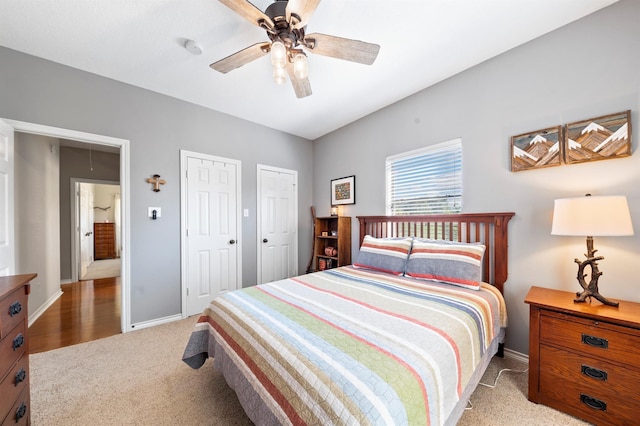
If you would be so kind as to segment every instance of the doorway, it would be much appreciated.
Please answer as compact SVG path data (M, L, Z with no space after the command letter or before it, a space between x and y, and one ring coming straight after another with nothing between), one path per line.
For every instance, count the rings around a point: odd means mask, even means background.
M128 332L131 328L129 280L130 272L130 258L129 254L130 240L129 225L130 217L129 204L130 182L129 157L129 140L115 138L107 136L88 133L25 122L3 119L16 132L39 135L73 141L81 146L87 147L97 145L113 147L120 153L121 215L122 255L120 302L121 316L121 332Z
M95 279L115 277L120 275L120 260L122 249L121 240L121 212L120 187L119 182L87 179L71 178L71 192L74 196L70 197L71 205L70 211L71 215L71 281L75 282L90 279Z

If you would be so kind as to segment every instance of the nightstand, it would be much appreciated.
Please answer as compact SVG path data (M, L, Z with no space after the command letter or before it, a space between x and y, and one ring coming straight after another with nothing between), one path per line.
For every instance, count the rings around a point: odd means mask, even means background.
M639 303L620 301L619 308L603 305L595 300L590 303L573 303L575 293L536 287L532 287L525 300L530 306L529 367L529 384L528 397L530 401L543 404L598 425L638 425L640 410L640 307Z

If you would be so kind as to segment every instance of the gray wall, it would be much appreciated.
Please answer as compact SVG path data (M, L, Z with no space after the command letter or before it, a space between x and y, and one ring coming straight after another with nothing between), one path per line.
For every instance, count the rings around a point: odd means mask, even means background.
M61 281L71 279L72 262L71 247L71 179L75 178L119 182L120 178L119 163L120 159L118 154L89 150L62 146L60 150L60 258Z
M60 266L57 254L60 245L58 225L59 221L59 203L58 199L59 179L59 140L37 135L18 134L15 138L14 151L15 181L15 202L16 206L15 223L16 255L16 273L36 272L38 276L33 280L29 301L29 311L31 315L60 291Z
M312 145L310 141L152 92L74 69L8 49L0 47L0 117L130 140L131 276L131 322L137 323L179 314L181 306L180 281L180 196L179 153L181 149L240 160L242 164L242 204L251 214L242 221L243 286L250 285L256 282L256 168L258 163L298 171L299 205L299 270L304 270L310 253L311 235L309 211L312 201ZM144 179L156 173L168 182L159 193L154 193ZM162 221L152 222L147 217L147 206L162 206Z
M640 1L623 0L618 3L486 62L360 120L314 142L314 201L319 215L329 214L329 183L331 179L356 174L356 205L343 208L343 215L384 214L384 169L386 156L461 137L463 141L463 211L468 212L512 211L517 214L510 224L509 278L505 292L510 322L506 347L524 353L528 353L528 307L523 301L531 285L577 291L575 257L584 258L585 238L550 236L553 199L570 196L617 194L627 195L636 233L635 237L595 238L595 246L605 259L600 262L602 295L640 302L636 266L640 260L640 157L637 153L638 115L640 108L640 57L637 46L640 35ZM621 111L632 109L633 155L627 158L512 173L510 169L510 136Z

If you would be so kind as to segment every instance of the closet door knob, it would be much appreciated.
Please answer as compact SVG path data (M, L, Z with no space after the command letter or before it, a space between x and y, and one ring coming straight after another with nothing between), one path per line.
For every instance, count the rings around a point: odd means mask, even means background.
M267 243L268 241L269 240L265 238L261 241L264 243Z
M232 239L229 241L229 245L230 244L232 245L236 243L236 240Z

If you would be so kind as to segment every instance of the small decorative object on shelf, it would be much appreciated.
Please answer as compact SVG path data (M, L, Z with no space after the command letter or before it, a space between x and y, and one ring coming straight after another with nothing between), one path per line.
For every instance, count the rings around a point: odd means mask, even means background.
M328 256L335 257L337 254L337 249L334 247L329 246L325 248L325 255Z
M318 261L318 270L321 271L325 270L327 267L326 259L323 258L319 258Z
M619 302L613 302L600 295L598 288L598 279L603 274L599 270L597 262L605 258L601 256L596 256L593 241L593 236L629 236L634 234L626 196L592 196L587 193L585 197L567 198L555 200L551 235L586 236L587 251L585 260L573 259L578 265L577 280L583 289L573 301L577 303L584 302L592 297L604 304L617 307ZM585 269L588 265L591 270L591 278L587 284Z

